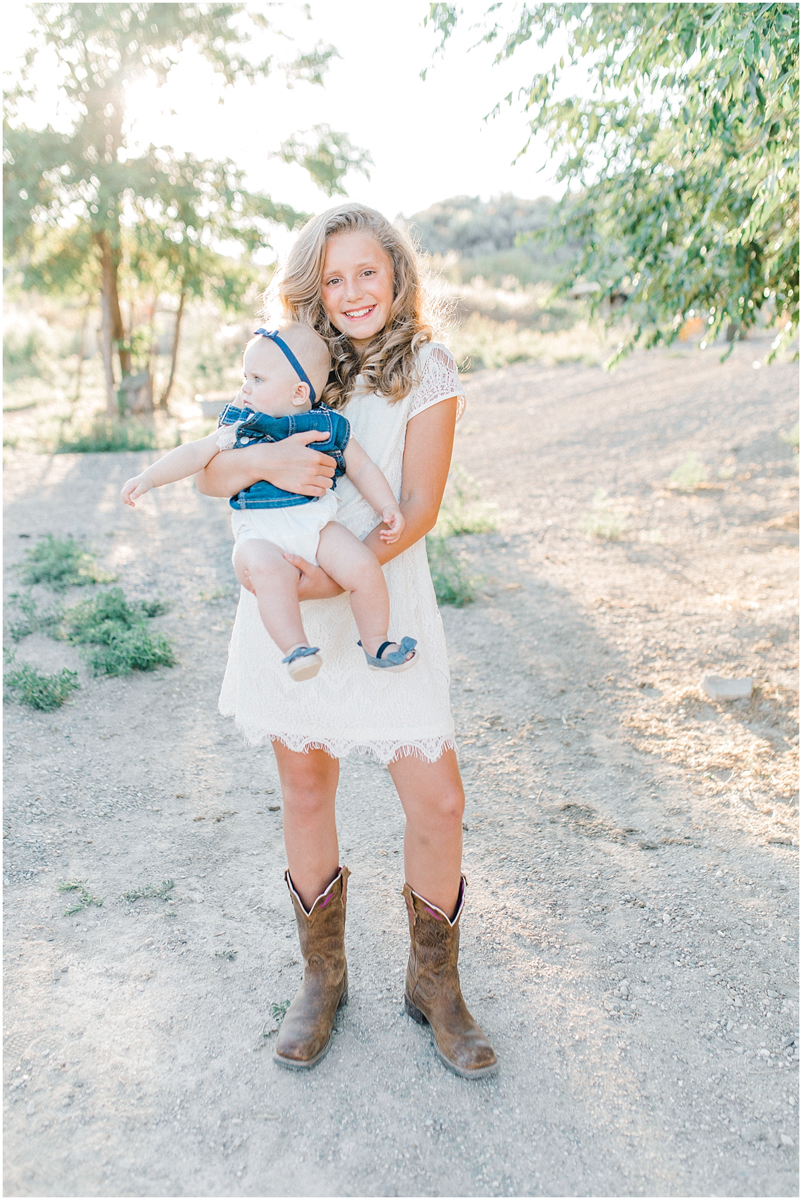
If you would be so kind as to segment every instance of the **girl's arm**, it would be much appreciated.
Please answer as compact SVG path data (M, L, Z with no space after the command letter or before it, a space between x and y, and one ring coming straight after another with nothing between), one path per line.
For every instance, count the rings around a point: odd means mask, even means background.
M403 533L395 543L389 544L381 539L381 526L377 526L364 540L382 565L411 546L432 529L436 523L450 465L458 403L458 398L454 396L431 406L411 419L407 425L403 465L402 488L400 505L405 521ZM343 590L319 567L314 567L298 556L284 554L301 573L298 595L301 600L326 598L337 595Z
M295 434L278 442L253 444L214 457L196 477L197 488L202 494L228 498L262 480L266 480L283 490L307 496L322 496L331 487L336 464L333 458L314 449L309 443L327 439L329 435L325 431L313 431Z
M344 458L347 476L363 497L381 517L384 526L379 535L382 541L392 544L396 542L403 531L405 520L398 503L384 475L358 442L352 437L348 442L344 451Z
M433 528L436 522L446 485L451 459L459 398L455 396L439 402L415 416L408 423L406 431L400 504L405 523L402 535L397 542L389 545L381 539L380 527L376 527L364 540L382 565L415 543Z
M128 480L122 489L121 496L123 503L131 507L135 507L135 501L154 487L162 486L195 474L207 466L210 461L218 454L219 448L217 442L218 430L206 437L177 447L137 476Z

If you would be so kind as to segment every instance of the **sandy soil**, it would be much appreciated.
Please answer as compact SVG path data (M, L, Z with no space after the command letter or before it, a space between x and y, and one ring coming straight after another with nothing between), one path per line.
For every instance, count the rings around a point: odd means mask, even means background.
M147 456L16 457L6 466L8 578L31 540L48 531L88 538L131 596L168 595L174 608L155 623L176 640L180 665L122 679L88 678L69 705L49 715L6 704L5 1027L6 1194L25 1196L797 1195L796 724L794 458L777 433L794 422L796 367L752 368L764 347L743 343L727 364L692 352L638 354L611 377L591 367L523 365L473 376L454 456L501 510L499 532L460 538L469 568L484 576L476 604L444 613L454 675L453 693L467 793L465 866L469 881L461 963L465 993L500 1054L499 1075L470 1084L447 1072L401 1006L406 944L400 853L403 820L386 771L366 760L343 762L340 807L342 858L350 867L348 942L351 994L328 1057L309 1075L289 1074L272 1063L273 1005L292 997L301 970L283 872L280 799L270 750L246 747L215 707L235 604L225 503L201 498L187 482L151 495L134 513L117 505L118 487ZM602 542L578 529L597 487L628 524L619 542ZM754 676L753 700L716 704L699 693L701 673ZM713 486L687 494L665 487L670 473L693 450L710 466ZM78 664L75 650L37 635L19 644L18 657L52 668ZM59 880L83 879L104 905L65 918ZM170 899L123 900L126 890L173 878Z

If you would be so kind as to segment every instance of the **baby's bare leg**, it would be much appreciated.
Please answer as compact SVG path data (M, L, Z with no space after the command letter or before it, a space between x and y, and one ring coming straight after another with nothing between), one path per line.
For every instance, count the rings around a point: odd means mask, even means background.
M308 644L302 622L297 592L299 573L283 556L282 550L269 541L261 539L248 539L235 549L234 564L238 581L256 595L261 618L270 636L285 655L294 647L302 643Z
M341 586L350 593L350 603L364 649L374 656L380 645L387 640L390 611L388 591L380 565L372 551L350 532L336 522L330 522L321 532L317 555L320 566Z

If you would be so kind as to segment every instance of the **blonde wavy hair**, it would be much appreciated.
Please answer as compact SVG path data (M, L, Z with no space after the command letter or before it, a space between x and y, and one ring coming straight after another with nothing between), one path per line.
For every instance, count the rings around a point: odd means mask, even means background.
M393 403L403 398L418 384L417 350L433 338L429 298L424 284L421 258L408 235L395 227L375 209L353 202L345 202L311 219L300 232L270 291L278 299L287 318L310 325L328 343L334 368L322 396L324 402L335 409L343 406L353 391L360 372L369 390L378 392ZM394 297L387 323L363 351L358 350L346 335L341 333L331 324L322 303L322 283L327 240L336 234L355 231L370 233L392 259L394 278Z

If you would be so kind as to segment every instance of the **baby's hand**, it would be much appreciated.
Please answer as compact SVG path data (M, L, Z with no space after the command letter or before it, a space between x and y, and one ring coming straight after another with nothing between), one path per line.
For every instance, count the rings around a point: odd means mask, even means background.
M387 527L380 532L380 539L388 544L393 544L398 541L403 531L405 524L405 520L398 505L388 505L381 512L382 520Z
M143 473L128 480L121 490L121 499L124 504L131 507L135 507L135 500L151 490L152 485L145 474Z

